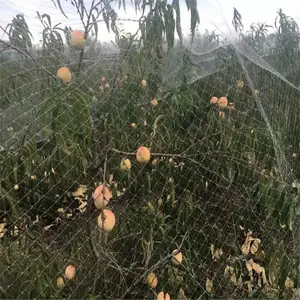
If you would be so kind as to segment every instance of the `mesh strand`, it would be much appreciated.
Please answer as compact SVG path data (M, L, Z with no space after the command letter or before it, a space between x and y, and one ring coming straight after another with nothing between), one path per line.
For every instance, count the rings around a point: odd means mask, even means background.
M196 32L192 45L190 36L184 35L182 46L176 41L175 46L167 51L166 43L149 52L146 44L139 44L140 32L136 16L120 10L116 25L125 30L136 24L134 30L117 43L104 43L98 35L98 44L91 35L83 52L70 46L68 38L62 34L62 42L24 49L20 43L11 48L6 26L11 20L3 17L0 60L1 149L0 216L0 294L2 298L85 298L130 299L159 298L161 290L177 299L215 298L219 299L264 298L297 299L299 295L299 186L298 75L299 30L291 18L278 11L277 28L264 30L262 24L235 32L232 25L224 22L226 30L216 25L216 31ZM62 6L69 19L65 19L59 8L46 1L44 7L34 2L22 9L30 29L37 37L46 26L34 20L33 10L49 14L53 25L58 19L67 34L71 34L65 26L82 29L75 7L61 1ZM94 204L96 188L105 184L113 194L105 208L113 212L116 221L113 230L106 232L97 226L101 211ZM66 65L72 72L72 84L63 84L57 77L57 69ZM152 155L148 163L139 163L136 158L137 149L142 146L149 148ZM5 11L13 18L19 13L13 1L8 1ZM229 105L211 104L212 97L226 97ZM122 159L130 159L132 169L125 171L120 169ZM172 252L180 249L184 260L176 265ZM157 276L158 284L151 287L146 279L151 272ZM71 280L65 270L68 265L73 265L77 273ZM182 7L181 24L186 27L185 13ZM101 19L98 32L107 30ZM63 288L58 287L58 279L63 281Z

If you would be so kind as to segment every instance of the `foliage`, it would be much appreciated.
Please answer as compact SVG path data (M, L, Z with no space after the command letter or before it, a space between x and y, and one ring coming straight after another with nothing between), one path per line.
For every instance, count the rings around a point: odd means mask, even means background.
M10 26L11 44L21 57L21 63L7 61L1 65L1 108L5 109L7 130L2 137L3 150L0 156L1 179L0 184L0 238L1 268L0 293L3 298L51 298L55 297L139 299L153 297L153 291L144 283L149 272L155 272L159 279L158 290L168 291L172 298L224 298L228 297L287 298L292 296L292 286L299 289L299 246L293 235L298 234L299 202L299 167L291 168L291 163L298 159L298 105L293 105L300 93L291 84L256 63L255 57L243 56L238 47L221 43L225 40L215 32L200 37L194 32L199 19L195 1L186 1L191 14L191 27L193 43L213 50L203 58L184 44L180 26L179 1L169 4L165 1L134 2L137 9L149 12L140 19L140 37L122 32L117 25L117 15L108 1L93 1L89 10L81 0L71 2L78 12L86 37L93 30L96 39L100 17L115 34L119 53L117 59L100 64L85 62L86 49L75 52L70 43L70 28L63 28L61 24L52 25L50 15L37 13L43 27L43 51L35 51L30 43L30 32L23 17L17 16ZM296 62L299 52L298 29L293 20L279 10L273 44L269 44L268 24L252 25L245 34L241 16L235 8L233 24L242 41L278 70L284 67L287 43L291 41L288 59ZM91 200L93 191L100 182L108 185L114 195L108 206L116 215L117 222L113 232L105 233L96 228L98 213ZM56 287L56 279L70 263L76 267L76 277L60 290ZM61 64L68 65L74 78L71 84L62 84L54 75ZM135 152L143 144L152 152L151 161L144 166L135 162ZM231 109L222 110L208 102L214 96L227 96ZM184 257L182 265L172 266L170 252L180 248ZM129 173L119 170L121 158L129 158L133 164ZM15 30L21 30L26 44L15 43ZM61 0L54 2L66 17ZM180 42L175 42L175 30ZM141 79L146 80L146 87L141 84ZM20 120L10 121L20 115Z

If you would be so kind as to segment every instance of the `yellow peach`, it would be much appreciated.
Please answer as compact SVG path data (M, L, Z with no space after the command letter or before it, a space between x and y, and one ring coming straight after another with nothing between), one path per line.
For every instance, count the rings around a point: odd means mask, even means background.
M71 82L72 78L72 76L70 70L66 67L61 67L57 72L57 77L58 75L59 79L65 83L67 83Z
M61 289L64 287L65 283L63 277L61 277L61 276L57 278L56 283L58 288Z
M120 169L123 171L129 171L131 168L131 163L129 159L122 159L121 163L120 164Z
M144 78L141 82L142 87L144 87L144 89L147 85L146 79L145 81Z
M80 30L73 30L71 36L71 42L72 46L77 48L79 49L83 49L86 41L84 36L84 32Z
M174 265L179 265L181 264L183 259L182 252L177 249L175 249L172 253L173 256L171 260Z
M108 203L112 197L112 194L109 187L105 185L101 184L95 189L95 190L92 196L93 196L94 203L97 209L103 209Z
M226 97L222 97L218 99L217 104L220 109L223 109L227 107L228 105L228 101Z
M110 232L114 227L116 222L114 213L110 210L104 209L100 215L99 214L98 221L98 227L102 229L106 232Z
M151 273L149 273L147 277L147 283L151 288L155 289L158 284L158 279L156 275L157 274Z
M150 159L151 153L150 155L150 150L147 148L143 146L139 147L136 153L136 158L139 163L148 163Z
M76 271L74 266L72 265L68 265L65 270L65 276L68 280L72 280L75 276Z

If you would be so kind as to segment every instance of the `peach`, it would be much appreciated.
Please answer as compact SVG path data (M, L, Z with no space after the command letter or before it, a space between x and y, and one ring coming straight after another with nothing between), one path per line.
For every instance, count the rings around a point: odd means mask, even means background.
M218 98L216 97L212 97L210 101L210 104L216 104L218 102Z
M105 185L101 184L95 189L95 190L92 196L94 201L94 203L97 209L104 209L112 197L112 194L109 187Z
M155 273L151 272L153 273L149 273L147 277L147 283L151 288L155 289L158 284L158 279Z
M174 265L180 265L182 263L183 257L181 251L180 251L177 249L175 249L172 253L173 256L171 260Z
M57 278L56 283L58 288L61 289L64 287L65 283L63 277L61 277L61 276Z
M120 169L123 171L129 171L131 168L131 163L129 159L122 159L121 163L120 164Z
M68 265L65 270L65 276L68 280L72 280L75 276L76 271L74 266L72 265Z
M57 77L58 75L59 79L65 83L67 83L71 82L72 78L72 76L70 70L66 67L61 67L57 72Z
M143 146L139 147L136 153L136 158L139 163L148 163L150 159L151 153L150 155L150 150L147 148Z
M79 49L83 49L86 41L84 36L84 32L80 30L73 30L71 36L71 42L72 46Z
M158 100L157 99L153 99L151 102L151 103L153 106L157 106L158 104Z
M159 292L157 296L157 300L170 300L170 297L168 293L164 294L164 292L162 291L160 292Z
M104 209L100 215L99 214L98 221L98 227L102 229L106 232L110 232L114 227L116 222L114 213L110 210Z
M227 107L228 105L228 101L226 97L222 97L218 99L217 104L220 109L223 109Z
M144 78L141 82L142 87L144 87L144 89L147 85L146 79L145 81Z

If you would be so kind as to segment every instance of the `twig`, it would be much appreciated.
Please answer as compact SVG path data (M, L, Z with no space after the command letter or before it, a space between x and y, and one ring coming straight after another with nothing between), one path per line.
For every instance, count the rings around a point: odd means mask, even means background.
M38 66L50 76L56 79L56 76L54 75L49 71L42 65L33 58L31 54L20 49L19 48L12 45L6 42L1 39L0 38L0 42L9 48L10 48L29 58Z
M178 249L178 252L173 254L169 254L164 257L151 267L144 272L126 291L122 296L121 299L125 299L126 295L128 295L135 286L146 277L147 274L155 270L161 266L161 265L166 263L167 262L175 255L180 252L180 251L185 240L187 236L188 232L186 232L182 239L182 240Z

